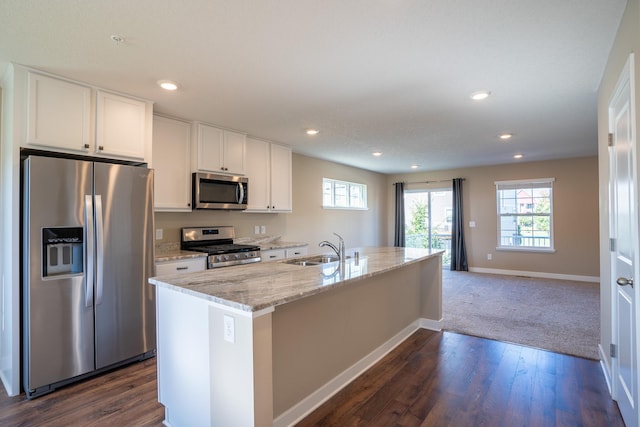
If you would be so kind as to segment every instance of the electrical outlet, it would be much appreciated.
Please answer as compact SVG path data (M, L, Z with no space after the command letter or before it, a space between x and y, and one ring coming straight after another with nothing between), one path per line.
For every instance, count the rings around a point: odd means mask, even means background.
M156 240L162 240L163 238L163 229L156 229Z
M487 260L492 260L492 255L493 254L489 253L487 255Z
M260 226L256 225L254 227L254 234L256 235L260 234Z
M224 340L231 343L235 343L235 321L234 317L228 315L224 315L224 330L223 334L224 336Z
M266 227L267 226L263 225L261 227L261 234L266 234Z

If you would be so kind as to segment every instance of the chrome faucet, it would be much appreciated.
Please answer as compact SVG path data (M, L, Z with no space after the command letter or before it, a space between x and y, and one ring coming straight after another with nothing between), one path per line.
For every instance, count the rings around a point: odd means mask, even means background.
M325 240L325 241L320 242L318 246L322 247L327 246L334 250L334 251L341 261L345 261L345 247L344 240L341 236L336 233L332 233L335 235L339 238L339 243L337 247L336 246L330 242Z

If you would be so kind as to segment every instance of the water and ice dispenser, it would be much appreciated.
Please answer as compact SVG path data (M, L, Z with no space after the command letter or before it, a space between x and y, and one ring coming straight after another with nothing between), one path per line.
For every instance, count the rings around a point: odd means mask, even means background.
M42 228L42 235L43 263L43 277L47 277L83 273L83 227L56 227L54 228Z

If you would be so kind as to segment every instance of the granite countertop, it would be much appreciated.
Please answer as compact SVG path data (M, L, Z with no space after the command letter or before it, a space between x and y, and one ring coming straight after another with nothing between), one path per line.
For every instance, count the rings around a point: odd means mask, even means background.
M177 274L150 278L149 283L181 292L247 312L254 312L273 307L300 299L379 274L428 258L440 257L443 251L433 251L426 249L386 247L368 247L348 249L347 256L353 255L355 250L359 252L359 259L353 257L342 263L336 262L313 266L302 266L280 262L259 263L229 267L185 274Z
M174 249L176 250L168 251L157 252L154 258L156 262L162 262L180 260L184 259L199 258L205 257L208 255L206 253L202 252L189 251L178 249Z
M274 241L275 242L263 243L259 244L261 250L284 249L288 248L297 247L308 246L308 243L296 242Z

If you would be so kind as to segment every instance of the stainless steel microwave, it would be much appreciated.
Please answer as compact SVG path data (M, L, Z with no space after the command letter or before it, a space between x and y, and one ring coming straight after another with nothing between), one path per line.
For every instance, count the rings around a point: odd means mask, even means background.
M241 210L247 209L248 191L248 181L247 177L230 176L214 174L198 173L193 173L192 191L193 195L193 209Z

